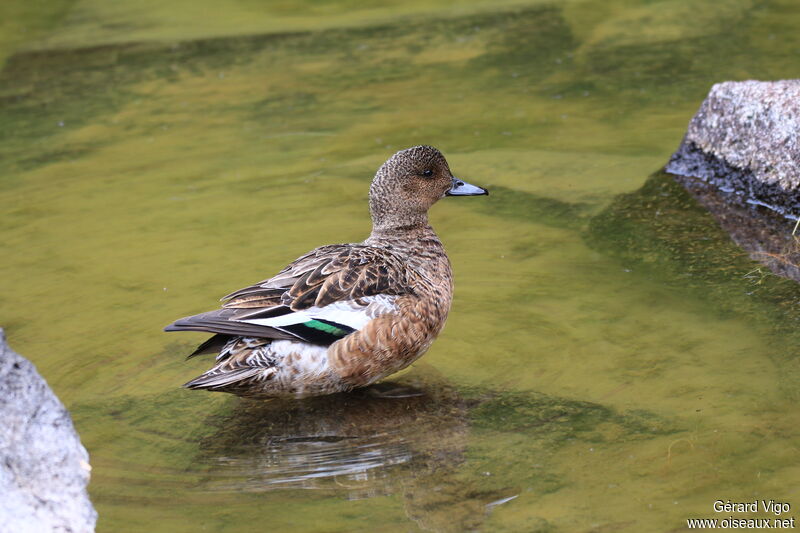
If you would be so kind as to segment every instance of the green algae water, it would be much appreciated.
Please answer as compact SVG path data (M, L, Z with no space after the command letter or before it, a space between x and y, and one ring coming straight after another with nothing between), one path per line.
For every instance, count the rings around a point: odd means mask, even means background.
M752 261L680 185L659 172L712 83L720 80L795 78L800 67L800 16L790 0L646 0L354 2L345 0L186 2L67 0L28 3L11 0L0 5L0 323L14 348L32 360L70 410L93 465L90 493L99 515L98 531L596 531L683 531L689 518L728 518L712 509L715 501L776 500L800 509L798 286ZM210 365L208 360L183 358L205 335L161 333L174 318L211 309L219 296L273 274L294 258L321 244L362 240L368 233L367 189L377 167L396 150L424 142L442 149L456 175L491 190L489 198L443 199L430 215L454 265L456 293L448 325L427 355L410 370L366 391L298 402L255 402L179 388Z

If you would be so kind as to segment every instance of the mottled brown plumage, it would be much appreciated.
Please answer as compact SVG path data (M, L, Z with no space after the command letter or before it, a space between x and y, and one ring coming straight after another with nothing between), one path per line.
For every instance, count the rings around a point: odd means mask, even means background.
M351 300L381 294L399 295L405 291L406 281L402 260L394 254L389 254L383 249L363 244L340 244L320 247L296 260L272 278L234 292L222 299L228 300L222 307L229 308L252 308L255 301L264 301L263 307L271 307L277 304L287 305L294 311L316 306L321 307L340 300Z
M303 396L331 393L368 385L409 365L426 351L445 324L453 293L451 267L443 246L428 223L427 210L444 195L480 195L488 192L454 178L444 157L433 147L419 146L395 153L378 171L370 187L370 209L373 225L371 236L361 243L330 245L315 249L291 263L274 277L227 295L221 309L181 319L167 327L166 331L189 330L217 333L197 349L192 356L218 349L217 365L185 386L258 397Z

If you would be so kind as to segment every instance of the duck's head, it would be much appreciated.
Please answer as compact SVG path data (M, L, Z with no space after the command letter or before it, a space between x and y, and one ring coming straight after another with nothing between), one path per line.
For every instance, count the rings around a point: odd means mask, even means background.
M373 221L373 228L378 230L396 228L411 227L427 223L427 211L437 201L445 196L465 196L488 195L488 190L467 183L453 176L446 160L439 150L430 146L417 146L397 152L378 169L370 188L370 210Z

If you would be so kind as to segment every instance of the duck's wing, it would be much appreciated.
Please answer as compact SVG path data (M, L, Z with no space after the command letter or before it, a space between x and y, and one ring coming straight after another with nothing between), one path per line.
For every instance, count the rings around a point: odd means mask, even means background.
M223 308L272 307L277 300L294 311L314 307L322 307L338 301L355 300L366 297L384 294L400 295L406 292L406 269L402 261L388 250L359 244L342 244L320 247L294 261L275 276L251 286L236 291L224 297Z
M385 249L355 244L341 244L321 247L299 258L273 277L227 295L222 309L180 319L166 328L167 331L186 330L204 331L222 334L278 339L294 339L317 344L327 345L361 328L372 318L393 310L396 297L408 293L406 268L401 259Z

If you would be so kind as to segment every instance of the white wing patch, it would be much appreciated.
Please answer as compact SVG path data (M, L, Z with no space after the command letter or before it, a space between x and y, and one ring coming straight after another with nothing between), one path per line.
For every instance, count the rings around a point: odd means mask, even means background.
M381 315L393 312L397 310L396 300L398 296L390 295L377 295L362 298L358 301L350 300L335 302L323 307L313 307L281 316L261 319L247 319L238 321L240 322L276 328L303 323L313 320L324 320L347 326L356 330L360 330L371 320Z

